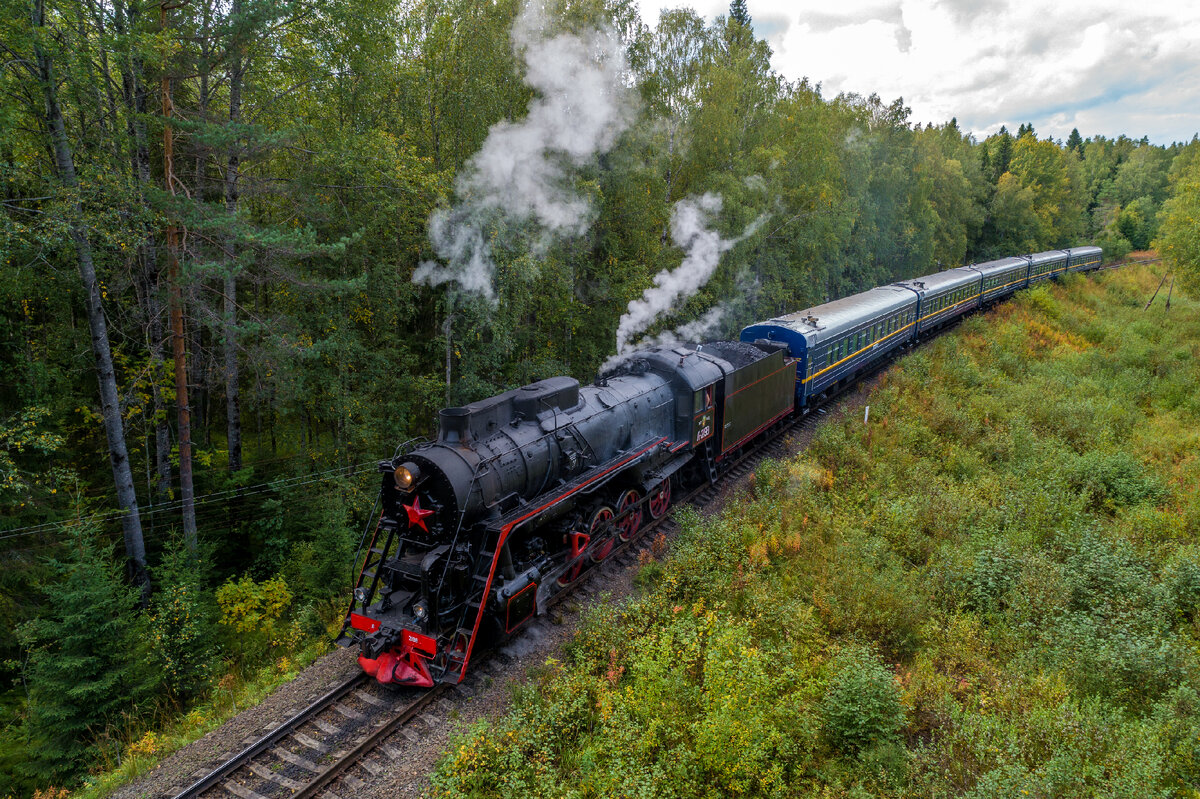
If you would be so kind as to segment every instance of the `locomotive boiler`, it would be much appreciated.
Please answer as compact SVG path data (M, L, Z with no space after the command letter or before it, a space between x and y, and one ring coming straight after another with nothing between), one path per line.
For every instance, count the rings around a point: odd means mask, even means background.
M378 466L383 474L378 522L360 554L365 553L340 642L360 648L360 665L382 682L428 687L439 681L460 681L476 647L512 634L593 564L605 559L617 544L636 535L645 517L660 518L669 507L674 486L715 479L730 455L793 411L795 366L778 343L717 342L703 345L660 347L639 351L587 387L568 377L553 377L462 407L441 410L437 440L406 447Z

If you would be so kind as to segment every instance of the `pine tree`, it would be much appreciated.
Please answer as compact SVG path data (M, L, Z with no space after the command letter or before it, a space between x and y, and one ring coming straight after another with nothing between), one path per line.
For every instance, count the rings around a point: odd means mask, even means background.
M731 19L745 26L750 25L751 19L748 10L746 0L731 0L729 15Z
M95 757L95 745L108 726L140 698L148 694L146 681L139 678L142 623L137 613L138 591L122 581L121 569L114 564L112 547L95 544L93 528L75 527L65 558L48 563L55 580L45 590L45 609L40 617L18 628L18 638L28 654L24 676L29 699L26 729L30 757L24 768L31 777L62 783L78 775Z
M1014 139L1005 126L1002 126L997 134L986 141L985 148L991 150L990 157L990 173L991 181L998 184L1000 177L1008 170L1012 155Z
M1075 151L1082 155L1083 147L1083 140L1077 128L1073 128L1067 140L1066 145L1067 148Z

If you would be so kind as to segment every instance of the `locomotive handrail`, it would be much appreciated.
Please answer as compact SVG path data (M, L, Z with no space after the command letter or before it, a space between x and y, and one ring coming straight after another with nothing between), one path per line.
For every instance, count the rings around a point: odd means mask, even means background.
M644 446L638 451L632 452L625 450L605 463L598 474L568 484L548 497L539 507L533 509L519 508L505 517L488 523L485 528L489 533L500 532L495 547L492 551L492 565L482 592L471 634L466 643L459 678L464 674L469 663L480 624L486 609L500 549L506 542L513 529L536 515L550 505L575 492L590 486L594 488L604 485L623 467L628 467L640 460L667 438L663 437Z
M376 495L374 503L368 517L367 522L354 558L351 563L352 579L353 587L356 588L361 580L361 571L358 578L353 578L353 568L358 563L358 559L369 532L373 529L371 520L375 518L375 513L379 506L382 496L382 488ZM374 528L377 535L381 518L375 522Z
M393 461L403 454L407 454L422 444L431 443L429 438L425 436L416 436L405 441L398 445L393 455Z
M347 628L351 626L350 617L359 601L353 592L361 585L362 576L366 569L368 556L364 561L357 578L352 577L351 600L349 608L344 618L342 628L338 635L334 640L338 643L346 634ZM372 529L371 519L375 517L375 511L379 506L383 493L381 489L377 494L355 556L351 564L351 572L353 576L353 567L357 564L369 531ZM374 530L369 548L373 548L382 522L382 509L375 522ZM367 600L373 598L374 585L363 604L364 611L367 606Z
M439 581L438 602L440 607L441 597L441 587L445 586L447 572L454 556L458 549L457 544L463 528L463 523L466 515L465 508L460 511L456 529L447 554ZM485 459L481 459L477 463L473 472L471 483L466 495L468 499L475 489L478 479L486 472L481 470L485 464ZM446 662L439 676L443 678L450 667L450 658L448 652ZM469 600L463 603L462 619L465 620L470 608ZM472 563L472 572L478 569L478 563ZM498 455L489 460L498 459ZM463 625L458 624L456 630Z

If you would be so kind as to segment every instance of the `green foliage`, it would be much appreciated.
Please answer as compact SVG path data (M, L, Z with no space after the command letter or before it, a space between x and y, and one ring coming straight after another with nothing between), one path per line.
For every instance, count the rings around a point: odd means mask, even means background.
M1113 511L1119 508L1145 502L1156 503L1166 497L1166 490L1161 481L1146 472L1146 468L1126 451L1106 453L1093 450L1082 454L1063 469L1064 478L1073 489L1082 492L1091 507Z
M226 630L228 645L238 653L241 660L253 664L261 663L271 650L281 644L288 632L281 624L281 617L292 602L293 596L286 583L278 576L257 583L246 574L236 580L230 579L216 590L215 599L220 613L219 622Z
M42 43L52 60L80 187L65 191L46 147L42 85L25 69L33 42L28 8L9 1L0 15L0 37L14 53L0 69L0 184L7 200L0 218L0 421L0 529L32 528L3 544L1 661L22 659L13 629L49 611L35 584L45 576L44 552L65 560L72 543L46 524L71 516L73 496L102 512L111 490L93 370L78 367L91 345L67 221L77 199L91 243L111 339L126 439L144 515L151 567L161 583L141 621L161 642L159 695L184 710L221 677L209 653L221 642L229 673L288 660L307 636L321 635L330 595L345 590L345 565L372 498L374 476L331 477L330 469L377 461L400 441L433 431L437 410L555 373L588 379L612 352L614 328L626 305L681 258L666 232L675 202L711 190L725 200L716 227L728 238L761 218L759 231L725 254L710 284L659 322L658 333L725 306L716 336L734 336L741 325L871 286L993 256L1095 241L1114 259L1158 235L1171 262L1187 270L1198 143L1164 148L1126 137L1039 141L1029 124L977 141L954 122L915 126L903 101L853 95L825 98L816 84L782 81L741 0L716 24L689 10L666 11L651 30L628 3L594 0L547 5L556 31L606 24L624 37L639 114L605 157L573 167L568 180L593 210L588 234L535 252L525 228L495 216L496 303L412 283L413 270L430 255L426 227L431 211L452 197L457 173L499 121L521 119L533 96L509 35L520 1L402 4L365 0L352 8L320 1L296 15L285 3L183 4L169 9L166 30L139 4L50 4ZM924 621L937 606L999 618L1018 611L1028 563L1017 544L1053 541L1082 512L1168 542L1197 522L1162 510L1173 484L1097 453L1121 452L1143 413L1161 409L1200 419L1187 349L1091 320L1063 339L1063 309L1040 293L1030 309L1060 316L1031 333L1002 329L984 364L960 354L910 366L993 399L967 408L936 403L925 426L906 426L902 436L919 461L880 478L931 485L922 497L888 496L862 518L824 499L875 469L875 453L851 429L823 433L811 471L779 478L812 494L803 511L769 510L777 530L708 531L727 548L696 549L673 569L651 562L639 580L682 600L719 585L739 611L749 596L732 589L744 549L759 569L802 540L830 564L822 574L803 569L787 579L814 607L827 635L869 638L888 661L908 661L924 646ZM161 233L169 217L185 232L181 263L201 524L212 554L195 579L174 561L175 485L157 480L158 442L178 441L171 369L163 357L166 266ZM1099 381L1071 381L1074 399L1033 404L1061 387L1046 374L1011 401L1028 412L1023 426L987 388L998 370L1009 381L1037 375L1036 354L1105 348L1128 334L1139 344L1088 366L1142 403L1134 410L1102 397ZM259 588L280 579L293 599L269 636L241 645L236 622L221 625L214 592L230 575ZM162 186L163 120L156 116L164 74L175 91L175 192ZM225 392L238 387L244 467L229 472ZM936 597L911 576L960 563L969 579L938 576ZM1072 477L1024 488L1060 455ZM15 688L0 704L10 720L33 711ZM945 552L960 531L969 531L976 559ZM818 545L803 536L837 518L842 525ZM984 479L992 501L981 505L964 486ZM883 749L875 754L884 772L899 773ZM106 518L104 536L119 536L116 518ZM1021 473L986 482L999 466ZM1127 286L1127 306L1145 300Z
M1200 286L1200 159L1196 159L1173 180L1172 195L1164 204L1158 239L1155 244L1165 259L1178 270L1192 288Z
M147 621L149 638L161 689L173 703L182 704L195 698L208 688L214 672L215 646L212 599L206 592L206 563L199 560L199 556L188 552L181 541L176 541L156 573L157 590L153 597Z
M61 448L64 442L61 436L38 429L39 424L50 412L45 408L27 408L0 423L0 501L7 505L14 502L18 497L26 497L30 488L29 479L19 467L15 457L27 453L49 454Z
M833 747L849 755L855 754L869 747L895 742L906 721L894 675L886 669L870 651L862 647L850 647L840 653L831 664L833 675L821 704L821 713L824 736Z
M62 784L92 765L97 754L95 748L108 726L137 711L138 704L150 695L143 666L146 650L145 624L136 614L137 592L124 583L120 568L113 563L112 547L95 544L95 530L80 526L73 529L71 545L62 559L51 562L51 581L45 587L45 609L39 618L20 627L18 637L28 653L23 675L30 696L29 713L23 732L27 739L27 761L21 771L38 781Z
M1116 220L1116 226L1121 235L1129 241L1134 250L1148 249L1157 232L1156 222L1158 210L1151 198L1147 197L1141 197L1132 201L1122 209Z

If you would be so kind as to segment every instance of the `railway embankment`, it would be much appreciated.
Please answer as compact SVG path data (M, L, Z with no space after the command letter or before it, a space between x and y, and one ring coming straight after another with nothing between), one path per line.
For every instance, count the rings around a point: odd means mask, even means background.
M718 515L683 512L683 530L666 557L643 554L637 597L592 608L571 643L513 695L508 714L463 727L432 779L440 796L792 796L919 795L1106 796L1189 795L1200 782L1200 606L1200 318L1197 303L1175 292L1168 311L1162 294L1144 310L1161 279L1160 265L1145 265L1042 286L969 321L889 369L868 397L869 414L845 414L824 424L801 455L764 464Z

